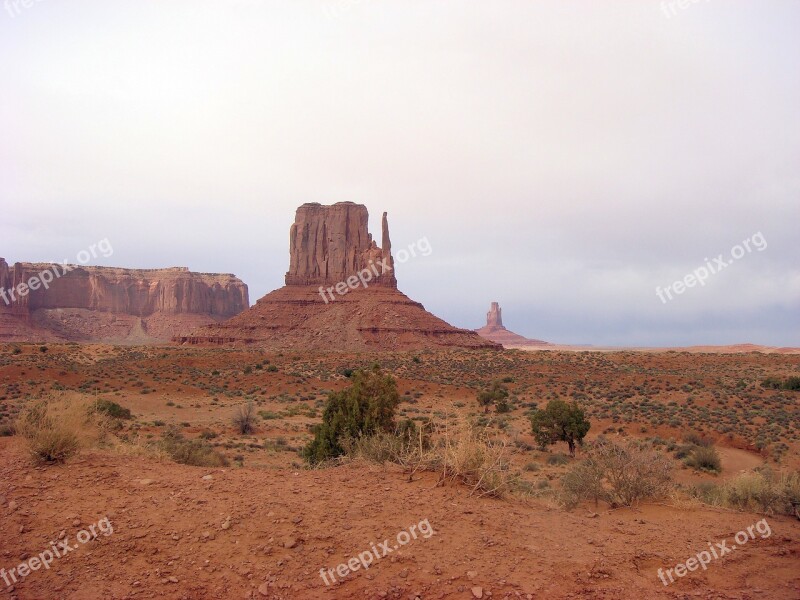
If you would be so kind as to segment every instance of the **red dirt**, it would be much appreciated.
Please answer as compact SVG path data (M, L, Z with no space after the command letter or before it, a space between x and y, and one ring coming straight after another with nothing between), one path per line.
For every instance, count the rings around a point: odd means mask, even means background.
M770 517L771 537L758 536L746 545L665 588L656 569L669 568L762 519L757 515L705 509L681 509L655 505L589 514L584 508L569 513L540 504L469 497L462 486L438 486L430 473L410 483L393 468L350 466L318 471L194 468L137 458L92 453L64 466L32 470L13 439L0 439L0 509L5 535L0 543L0 560L6 569L43 550L65 530L72 545L79 530L108 516L115 530L55 561L49 570L30 573L8 596L21 599L166 598L471 598L473 586L496 598L686 598L798 598L800 594L800 523L785 517ZM347 575L342 583L326 586L319 574L320 567L333 568L382 541L427 518L435 533L427 539L421 536L364 569Z

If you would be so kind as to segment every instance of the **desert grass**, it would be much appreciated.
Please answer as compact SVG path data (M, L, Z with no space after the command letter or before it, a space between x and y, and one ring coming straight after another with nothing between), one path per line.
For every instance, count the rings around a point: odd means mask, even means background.
M97 445L106 438L110 429L109 417L95 410L95 403L91 398L75 393L64 393L30 403L21 413L15 424L15 432L25 440L28 452L33 461L37 463L63 463L82 449Z
M384 433L345 442L347 458L382 463L387 461L400 465L411 480L418 471L433 472L438 474L437 486L454 483L468 487L470 496L504 497L522 490L520 473L511 469L511 457L513 446L505 439L494 434L486 427L479 426L462 417L453 425L443 422L430 438L421 430L410 438Z
M690 497L696 498L703 503L737 510L761 513L770 515L777 514L795 515L800 520L800 472L790 472L774 473L770 468L761 468L756 470L742 473L720 484L705 483L692 486L688 492Z

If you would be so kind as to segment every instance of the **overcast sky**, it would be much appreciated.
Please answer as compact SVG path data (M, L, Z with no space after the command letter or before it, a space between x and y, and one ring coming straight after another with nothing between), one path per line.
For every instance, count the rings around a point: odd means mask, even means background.
M10 261L74 260L79 250L108 237L115 254L94 264L147 268L181 266L204 272L234 272L250 286L251 302L281 285L288 265L288 232L298 204L349 200L369 206L372 232L379 239L381 213L388 210L394 251L426 237L434 252L397 266L400 289L455 326L474 328L483 325L490 300L501 302L506 326L522 335L564 343L653 346L749 342L800 347L800 2L715 0L690 3L683 9L656 1L456 1L360 0L100 1L8 0L0 11L0 255ZM704 282L663 303L656 293L709 261L758 234L765 241Z

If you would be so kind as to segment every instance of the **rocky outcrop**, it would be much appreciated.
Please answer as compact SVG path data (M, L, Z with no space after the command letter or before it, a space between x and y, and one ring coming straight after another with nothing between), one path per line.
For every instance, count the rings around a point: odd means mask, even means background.
M367 230L368 214L365 206L347 202L326 206L306 203L297 210L295 222L290 229L290 266L286 276L286 286L267 294L251 308L224 323L201 328L189 335L176 337L175 341L185 344L254 344L266 348L335 351L404 350L445 347L483 348L500 349L499 345L483 339L471 331L456 328L427 312L421 304L410 299L398 290L386 212L382 219L382 240L379 248ZM357 274L379 264L378 276L366 281L359 280ZM341 291L329 291L337 286Z
M234 275L195 273L181 267L162 269L133 269L38 263L17 263L10 267L0 258L0 313L9 314L25 321L26 326L51 334L63 339L86 341L123 341L132 335L141 341L166 341L199 325L220 321L235 315L249 307L248 287ZM6 328L0 328L0 338L19 338L5 317Z
M498 302L492 302L490 306L490 310L487 314L487 323L486 327L493 328L503 328L502 317L502 312Z
M497 302L492 302L487 317L487 324L482 328L476 330L476 333L483 338L501 344L507 348L518 347L549 346L549 343L541 340L530 339L510 331L503 326L502 319L502 310Z
M290 229L290 265L285 277L286 285L301 285L332 286L365 269L379 272L370 285L383 285L397 288L386 213L383 214L382 228L383 232L381 247L377 246L368 230L368 213L365 206L346 201L329 206L324 206L317 203L307 203L297 209L294 223Z

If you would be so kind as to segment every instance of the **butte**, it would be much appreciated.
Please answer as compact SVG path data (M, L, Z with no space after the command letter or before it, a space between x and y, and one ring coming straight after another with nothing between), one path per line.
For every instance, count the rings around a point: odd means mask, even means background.
M319 351L374 351L446 348L501 349L500 345L482 338L473 331L456 328L425 310L422 304L414 301L398 290L386 213L382 214L382 244L377 246L368 230L368 211L364 205L344 202L331 205L308 203L297 208L294 224L290 228L290 260L284 286L265 295L255 305L227 321L197 329L190 335L173 339L181 344L246 344L271 349L289 349ZM357 277L369 269L373 277L364 285ZM324 291L336 287L346 293Z

